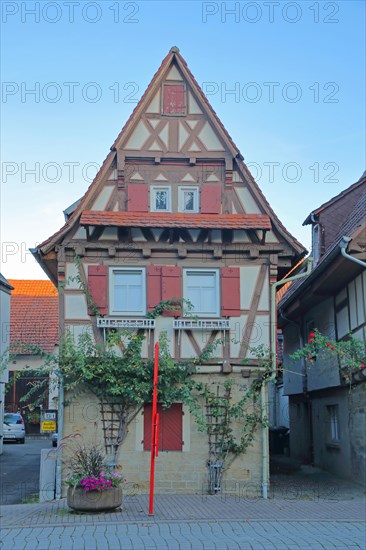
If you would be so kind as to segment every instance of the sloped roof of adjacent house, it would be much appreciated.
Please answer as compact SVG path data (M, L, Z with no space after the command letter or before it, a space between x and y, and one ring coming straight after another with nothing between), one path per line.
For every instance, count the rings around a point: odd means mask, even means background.
M132 130L138 122L142 114L151 101L173 63L177 66L200 102L200 107L204 110L217 134L225 145L235 161L237 167L250 186L251 190L266 214L270 218L272 225L287 242L297 257L305 254L306 250L286 229L275 214L243 161L243 157L214 110L211 106L180 53L178 48L173 47L163 61L134 110L119 134L96 176L81 200L76 202L67 212L68 219L62 228L32 251L43 268L42 258L53 250L62 239L79 221L81 216L89 215L88 206L98 193L103 181L117 155L117 149L122 148L131 134ZM215 218L218 222L219 215Z
M325 271L330 264L341 254L340 244L344 235L353 239L348 247L353 252L358 253L363 252L363 262L366 259L366 172L358 181L336 197L324 204L328 205L333 201L342 199L347 200L347 194L355 189L355 186L362 186L362 193L358 201L340 226L337 234L331 246L329 246L325 253L320 259L316 266L308 276L293 282L287 288L287 292L278 296L280 299L278 304L279 308L284 309L298 296L307 289L310 284Z
M46 352L53 352L58 342L59 335L58 324L58 292L54 285L50 281L42 280L18 280L10 279L9 282L14 288L11 295L10 316L10 343L15 353L22 354L27 354L27 348L23 346L35 346L39 347Z
M312 223L312 216L315 216L319 214L330 206L334 205L338 202L347 206L347 202L348 198L354 190L364 185L366 180L366 170L359 180L337 195L324 203L320 206L311 212L304 221L302 225L307 225ZM337 220L339 226L339 216Z

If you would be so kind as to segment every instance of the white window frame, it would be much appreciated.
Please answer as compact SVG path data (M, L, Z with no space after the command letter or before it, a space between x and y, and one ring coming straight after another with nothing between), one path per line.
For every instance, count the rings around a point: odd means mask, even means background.
M153 212L171 212L172 210L171 186L165 185L153 185L155 186L151 186L150 195L150 211ZM158 191L167 191L167 208L163 210L164 209L157 209L156 206L156 192Z
M109 279L109 297L110 301L109 306L109 311L110 315L131 316L142 316L146 315L146 269L138 267L116 267L118 266L110 268ZM115 278L114 276L116 272L130 272L132 271L139 271L142 276L142 309L138 311L123 311L114 309L115 293Z
M187 294L189 273L210 273L215 275L215 288L216 300L217 308L215 313L210 312L208 313L201 312L191 311L192 315L199 317L210 318L216 318L221 316L221 311L220 288L220 269L215 269L187 268L183 270L183 298L189 299Z
M178 191L178 211L184 213L198 213L199 211L199 191L198 187L194 186L189 186L183 185L185 186L179 186ZM184 209L184 192L186 191L193 191L194 193L194 206L193 210L188 210Z

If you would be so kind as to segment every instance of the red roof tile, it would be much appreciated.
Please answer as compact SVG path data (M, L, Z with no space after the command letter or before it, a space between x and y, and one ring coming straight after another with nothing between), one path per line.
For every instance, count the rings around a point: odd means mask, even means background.
M29 296L58 296L58 292L57 289L51 281L47 280L18 280L8 279L9 283L15 288L12 292L12 296L18 295Z
M150 213L146 214L137 212L88 211L84 211L81 217L81 225L94 225L128 227L156 227L179 228L245 229L271 229L271 222L268 215L250 214L195 214L173 213Z
M14 351L19 354L23 354L27 351L22 347L26 345L38 346L44 351L49 352L53 352L57 343L59 338L58 323L58 291L50 281L36 280L11 280L11 283L14 288L11 295L10 320L10 343Z

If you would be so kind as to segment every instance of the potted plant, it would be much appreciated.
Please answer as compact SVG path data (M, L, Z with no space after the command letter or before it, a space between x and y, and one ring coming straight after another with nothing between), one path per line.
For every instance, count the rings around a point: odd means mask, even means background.
M67 499L67 503L70 508L76 511L87 512L98 512L112 510L121 506L122 502L122 484L124 480L118 468L114 468L108 467L105 463L105 455L101 448L95 444L88 445L82 444L78 444L72 449L72 453L64 460L68 469L68 474L65 482L68 486Z

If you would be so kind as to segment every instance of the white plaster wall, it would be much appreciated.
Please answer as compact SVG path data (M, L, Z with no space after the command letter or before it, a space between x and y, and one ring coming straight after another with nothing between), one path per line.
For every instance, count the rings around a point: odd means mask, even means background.
M70 294L65 293L64 299L65 301L65 319L77 319L84 320L89 319L87 308L87 304L85 295L81 293L79 294L74 293Z

